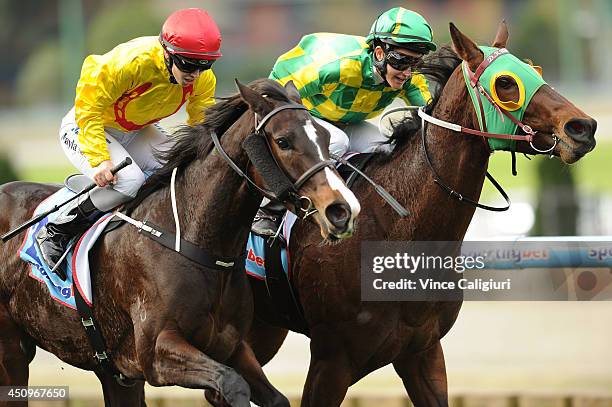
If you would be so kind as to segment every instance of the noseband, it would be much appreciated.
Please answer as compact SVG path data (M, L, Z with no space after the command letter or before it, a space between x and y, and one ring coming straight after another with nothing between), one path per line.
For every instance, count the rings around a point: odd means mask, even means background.
M327 167L334 168L333 160L320 161L307 170L295 182L291 180L271 152L271 148L265 134L264 127L274 115L285 110L308 110L304 105L292 103L278 106L266 115L258 123L255 113L255 131L245 139L243 146L253 164L258 170L266 181L274 178L276 187L272 189L263 188L258 185L243 171L239 168L223 149L218 137L214 131L210 134L216 149L229 166L261 194L270 200L294 206L299 213L297 217L304 219L315 212L314 206L309 198L305 196L300 196L298 192L305 183L318 172Z

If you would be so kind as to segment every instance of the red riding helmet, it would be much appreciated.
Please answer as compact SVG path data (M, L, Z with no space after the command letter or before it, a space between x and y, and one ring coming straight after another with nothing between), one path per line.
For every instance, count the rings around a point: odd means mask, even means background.
M163 25L160 37L160 41L164 49L171 55L180 55L187 58L199 60L215 60L222 56L220 51L221 41L221 36L220 31L217 25L210 15L204 10L197 8L190 8L176 11L169 16Z

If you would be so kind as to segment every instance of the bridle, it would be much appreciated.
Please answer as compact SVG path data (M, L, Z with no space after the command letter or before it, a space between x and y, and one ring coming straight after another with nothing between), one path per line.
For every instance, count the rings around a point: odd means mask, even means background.
M309 197L299 195L300 188L317 173L325 168L334 168L334 162L330 160L320 161L307 170L296 180L292 181L271 153L271 149L264 128L272 117L285 110L309 110L302 104L290 103L275 108L258 121L256 112L255 119L254 132L248 136L243 145L248 141L259 146L265 144L266 148L258 148L255 153L247 149L247 153L254 165L261 173L264 179L271 177L275 177L280 180L280 186L273 190L261 187L254 182L228 155L222 147L216 132L211 132L210 135L218 152L228 165L262 195L270 200L294 206L300 219L304 219L317 211ZM264 155L263 160L273 161L273 166L258 167L258 163L262 159L261 155Z

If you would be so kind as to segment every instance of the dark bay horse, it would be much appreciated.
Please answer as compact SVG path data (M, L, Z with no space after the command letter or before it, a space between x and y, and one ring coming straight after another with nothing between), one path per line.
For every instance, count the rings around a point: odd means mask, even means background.
M417 407L448 406L446 370L440 340L453 326L461 306L461 302L362 302L360 287L360 246L362 241L462 241L475 211L474 207L454 198L437 185L426 159L420 132L405 132L400 125L396 130L397 145L391 156L374 158L367 168L368 175L390 192L411 211L409 217L401 218L379 197L371 186L362 180L355 183L353 189L363 206L355 234L352 238L333 245L320 245L317 240L317 231L305 222L297 222L292 232L290 245L291 261L290 279L303 307L310 343L311 359L301 405L305 407L334 407L340 405L349 387L371 372L392 363L412 401ZM565 163L573 163L594 148L596 122L549 86L544 84L536 93L527 107L523 122L538 131L534 141L537 149L545 150L555 146L550 153L559 156ZM481 193L490 154L489 147L482 137L454 132L431 124L426 126L426 144L432 164L442 180L466 197L477 200ZM454 52L447 47L448 59L437 67L443 89L432 111L431 116L472 129L479 129L475 109L468 94L460 65L464 60L473 73L483 61L483 52L451 23L450 28ZM256 317L248 339L261 365L267 363L277 352L291 326L278 322L268 297L255 290ZM501 101L513 101L518 99L517 84L505 78L494 86ZM502 22L493 45L504 49L508 36L507 27ZM525 140L516 144L519 151L536 153ZM432 60L441 59L442 49ZM427 63L422 70L427 74Z
M96 372L102 384L107 405L144 405L144 380L155 386L173 385L211 390L221 396L217 403L234 406L249 406L249 399L266 406L289 406L288 401L267 380L244 338L250 327L253 314L253 298L242 263L227 271L212 270L192 261L142 235L132 226L125 224L106 235L91 257L93 270L94 313L117 368L126 377L137 380L135 387L123 388L109 375L98 370L77 312L51 300L46 287L28 276L29 266L16 256L20 243L15 239L0 247L0 386L25 386L28 382L28 365L34 355L35 345L45 349L71 365ZM291 182L309 173L298 193L318 210L317 220L322 235L328 239L350 236L359 207L354 195L346 188L336 172L327 165L329 136L301 106L298 91L292 83L285 87L269 80L259 80L249 87L238 83L239 93L210 108L203 125L181 130L174 146L164 156L167 162L143 189L131 206L134 219L146 219L165 230L175 231L168 184L172 170L177 166L176 192L182 237L217 258L242 258L251 224L261 198L212 146L210 131L222 136L221 145L239 168L246 169L249 160L241 144L263 118L262 133L277 164ZM5 232L28 219L41 201L57 190L57 186L15 181L0 187L0 232ZM276 110L291 104L291 109Z

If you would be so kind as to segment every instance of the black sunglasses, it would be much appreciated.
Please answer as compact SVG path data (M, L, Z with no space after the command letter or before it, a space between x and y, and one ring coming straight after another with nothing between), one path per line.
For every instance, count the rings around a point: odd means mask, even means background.
M404 55L396 51L391 50L387 52L385 56L386 62L388 64L393 68L399 71L403 71L409 68L415 67L421 62L422 58L421 56L412 56Z
M188 58L174 54L170 54L173 62L181 72L188 73L192 73L196 71L204 71L210 69L215 61L216 60L194 59Z

